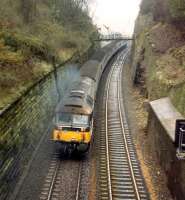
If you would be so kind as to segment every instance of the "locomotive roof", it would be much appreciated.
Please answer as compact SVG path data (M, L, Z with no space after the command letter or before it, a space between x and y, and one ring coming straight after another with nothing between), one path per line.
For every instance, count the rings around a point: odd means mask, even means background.
M97 71L99 70L100 66L100 62L99 62L95 60L90 60L88 61L81 67L80 72L81 76L86 76L94 80L95 81L96 81Z
M59 103L56 109L56 112L64 112L77 114L90 115L92 112L93 107L89 105L89 104L82 99L80 98L73 97L69 97L65 99Z
M87 61L81 68L80 70L81 76L86 76L91 78L96 81L97 81L97 78L99 78L98 73L99 75L99 71L101 67L101 63L106 57L107 53L110 53L115 46L118 42L116 41L114 41L104 47L100 49L96 52L95 53L91 58L91 60Z
M69 93L64 97L63 101L61 101L58 105L56 109L56 112L66 112L70 113L83 114L88 115L92 113L92 111L94 103L94 81L91 79L87 77L82 77L81 79L73 83Z
M86 91L89 87L89 85L90 85L95 81L88 77L80 77L80 79L74 82L71 87L71 90L77 90L82 91L82 89L85 93L85 89Z
M70 92L64 99L64 100L59 103L56 109L56 112L65 112L77 114L81 114L88 115L92 113L94 104L94 93L95 87L93 83L97 79L98 71L101 66L101 62L105 57L106 54L110 52L117 42L113 42L98 51L92 56L92 59L85 63L80 70L81 75L81 79L72 84L72 86Z
M106 54L105 50L101 49L99 50L96 52L95 52L91 58L93 60L102 61L102 59L105 55Z
M102 48L98 50L93 54L91 58L92 60L96 60L100 62L101 60L102 62L103 57L106 55L109 50L113 50L112 49L118 41L114 41L110 43Z

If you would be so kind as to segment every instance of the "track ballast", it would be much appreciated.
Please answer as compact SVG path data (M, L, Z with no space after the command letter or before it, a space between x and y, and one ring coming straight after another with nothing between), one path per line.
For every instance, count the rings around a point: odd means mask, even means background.
M42 200L59 200L64 198L69 200L73 199L78 200L82 199L86 199L87 193L86 194L87 187L88 186L84 184L87 183L86 177L88 177L87 169L88 167L88 160L85 159L75 163L69 160L61 160L61 154L59 153L55 153L51 161L47 176L46 177L41 190L39 199ZM75 179L71 180L69 176L67 179L64 179L64 173L66 174L64 167L71 163L71 168L67 168L70 172L73 171L73 178ZM70 189L70 194L64 193L66 185L70 183L67 182L72 182L74 183L69 186L74 187ZM63 187L63 189L60 188Z
M107 76L107 78L104 76L102 81L106 80L106 84L100 89L100 93L105 95L101 98L98 106L100 107L99 111L98 124L98 134L100 134L100 140L99 147L100 151L99 168L99 199L106 199L110 200L114 199L118 200L122 199L127 200L148 200L149 198L145 185L137 158L132 140L128 126L126 114L124 108L122 94L122 80L121 82L122 69L127 53L126 51L122 51L116 58L111 67Z

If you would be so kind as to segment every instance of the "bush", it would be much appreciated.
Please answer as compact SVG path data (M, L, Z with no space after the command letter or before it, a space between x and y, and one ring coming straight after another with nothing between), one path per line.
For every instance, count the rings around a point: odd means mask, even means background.
M35 36L29 34L29 35L25 33L20 31L12 32L8 30L4 30L0 32L0 38L2 38L3 39L6 46L9 46L9 50L10 50L13 52L21 51L23 55L29 59L29 57L31 57L35 56L41 59L49 60L54 54L54 53L50 48L47 43Z
M4 41L2 38L0 41L0 64L13 64L20 65L25 61L25 57L23 56L21 51L14 52L10 50L10 48L6 46Z
M185 1L183 0L169 0L169 4L171 17L172 20L176 20L185 21Z

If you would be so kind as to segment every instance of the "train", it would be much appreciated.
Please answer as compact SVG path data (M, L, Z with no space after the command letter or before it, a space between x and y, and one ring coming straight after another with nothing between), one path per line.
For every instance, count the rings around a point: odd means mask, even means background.
M69 91L59 103L56 108L55 113L54 128L52 134L52 140L57 143L59 143L63 153L67 153L70 154L74 152L81 154L88 152L93 136L93 114L96 97L97 88L102 74L107 64L113 55L115 55L119 50L127 47L127 43L124 41L115 41L102 48L93 54L91 58L80 68L80 78L71 85Z

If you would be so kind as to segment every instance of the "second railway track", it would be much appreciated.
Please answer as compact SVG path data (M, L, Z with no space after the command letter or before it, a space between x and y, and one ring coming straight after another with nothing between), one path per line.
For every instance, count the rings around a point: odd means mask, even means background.
M61 157L60 153L55 153L52 158L51 163L40 194L40 200L60 200L65 199L74 200L87 199L87 194L86 190L88 185L85 183L87 183L86 179L88 178L88 170L87 172L88 165L88 161L87 159L81 160L77 163L73 163L73 161L67 160L61 160L60 155ZM72 179L67 175L67 171L72 173ZM70 164L70 168L66 165ZM64 189L66 188L67 186L69 190ZM72 183L69 185L70 181ZM77 165L79 166L74 166Z
M122 91L122 83L121 79L123 63L124 63L126 56L126 50L118 55L116 59L113 63L107 79L106 84L104 89L105 93L101 103L102 111L100 111L100 124L99 128L100 140L100 144L99 179L99 199L106 199L110 200L114 199L118 200L122 199L127 200L148 200L149 198L145 185L137 158L132 140L128 126L126 115L123 104Z

